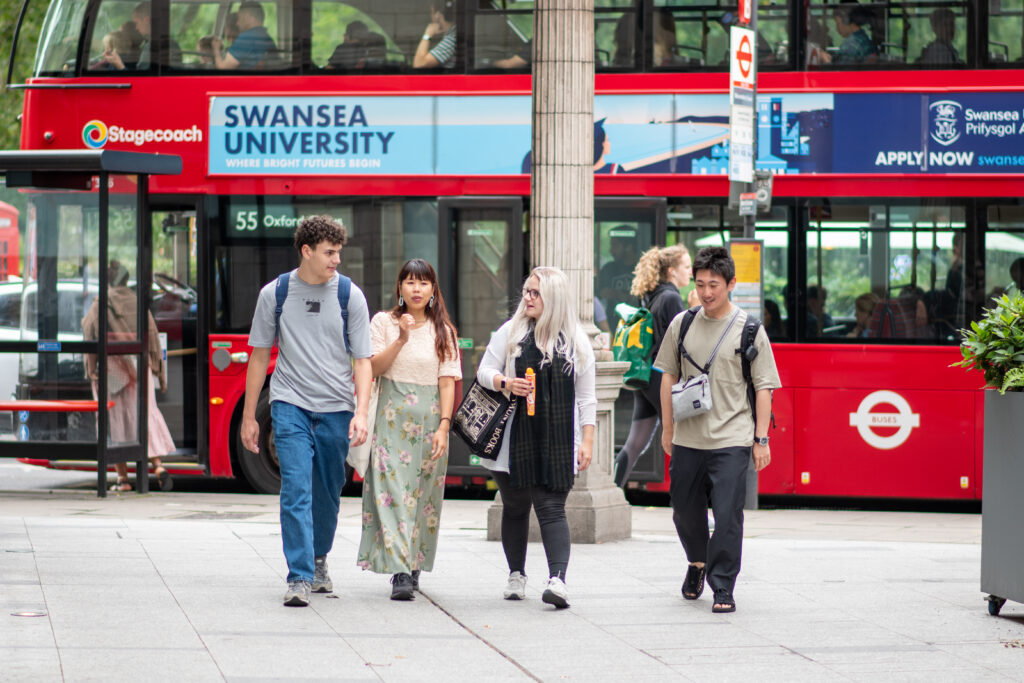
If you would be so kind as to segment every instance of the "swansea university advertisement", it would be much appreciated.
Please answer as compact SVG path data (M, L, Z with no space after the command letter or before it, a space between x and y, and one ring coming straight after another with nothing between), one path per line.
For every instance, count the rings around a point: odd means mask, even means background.
M210 175L516 175L530 172L530 100L528 96L306 96L264 97L216 96L210 99L209 170ZM1024 93L858 94L763 94L757 99L758 123L757 166L777 173L1010 173L1024 171ZM593 159L595 174L727 174L729 149L728 95L599 95L595 100Z

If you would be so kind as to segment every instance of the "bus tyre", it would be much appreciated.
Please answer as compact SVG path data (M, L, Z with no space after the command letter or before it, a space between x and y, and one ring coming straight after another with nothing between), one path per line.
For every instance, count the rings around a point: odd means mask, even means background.
M252 453L242 443L240 428L236 434L236 451L238 455L238 462L243 476L257 493L270 494L279 494L281 481L278 459L273 438L273 430L270 409L269 390L265 389L261 394L256 409L256 418L259 425L259 453Z

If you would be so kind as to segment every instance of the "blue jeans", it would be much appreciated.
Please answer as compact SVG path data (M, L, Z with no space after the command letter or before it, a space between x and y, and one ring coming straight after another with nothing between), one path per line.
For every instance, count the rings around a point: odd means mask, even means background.
M345 483L345 460L349 449L348 430L353 413L349 411L326 413L312 412L282 401L276 401L271 404L274 439L281 472L280 513L283 548L289 571L287 581L312 581L314 576L314 558L327 555L332 547L338 520L341 490Z

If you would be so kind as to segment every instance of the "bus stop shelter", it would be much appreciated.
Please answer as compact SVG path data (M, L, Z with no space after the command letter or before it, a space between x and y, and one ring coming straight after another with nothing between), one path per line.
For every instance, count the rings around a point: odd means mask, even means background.
M16 457L41 464L51 461L96 461L98 496L106 496L108 465L135 462L139 493L148 492L148 399L155 379L150 371L151 236L145 221L149 174L180 174L183 164L178 156L102 150L0 152L0 174L5 178L7 200L16 202L25 223L21 274L0 284L17 306L17 328L5 328L0 344L0 457Z

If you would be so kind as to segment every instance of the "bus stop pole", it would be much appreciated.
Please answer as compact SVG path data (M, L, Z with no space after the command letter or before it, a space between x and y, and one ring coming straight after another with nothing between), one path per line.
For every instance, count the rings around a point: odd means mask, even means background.
M754 182L745 184L747 193L756 192L756 176L758 141L758 133L759 111L757 105L757 81L759 56L757 52L757 20L758 4L757 0L747 0L750 5L749 11L751 16L750 27L753 31L755 36L753 49L754 55L752 70L754 71L753 86L754 113L753 140L754 153L752 158ZM746 480L744 509L755 510L759 508L758 497L758 474L753 461L752 451L751 460L748 467ZM756 222L756 215L743 215L743 227L744 237L751 239L755 238Z

